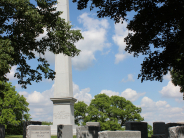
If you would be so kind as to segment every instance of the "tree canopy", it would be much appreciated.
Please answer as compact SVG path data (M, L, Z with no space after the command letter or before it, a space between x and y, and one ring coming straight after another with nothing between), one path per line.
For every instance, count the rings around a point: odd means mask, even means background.
M73 44L83 38L79 30L71 30L71 26L69 22L64 22L66 21L58 16L63 13L60 11L56 11L56 7L53 6L57 3L57 0L36 0L37 4L39 8L35 7L35 5L31 4L29 0L0 0L0 55L0 81L7 81L8 79L6 75L10 70L12 66L17 65L17 71L14 76L19 79L18 83L22 85L25 89L27 84L31 84L31 81L35 81L38 82L42 80L42 72L45 78L51 79L53 80L55 76L55 72L48 67L50 66L45 58L40 57L36 60L39 62L37 67L33 68L28 64L26 60L35 59L35 52L39 53L44 55L47 49L55 54L62 53L69 56L75 56L79 54L80 50ZM40 40L36 39L40 34L44 33L44 29L46 27L47 35Z
M183 57L184 49L184 0L91 0L92 2L89 10L93 10L94 6L98 8L97 13L98 18L109 17L115 21L115 23L119 23L122 18L122 24L124 20L128 21L127 29L133 32L128 34L128 36L124 39L126 43L125 51L129 53L133 53L134 57L138 57L140 54L147 55L141 65L142 65L141 73L137 77L141 78L141 82L148 80L155 80L163 82L163 75L165 75L174 68L176 72L179 70L183 75L184 71L184 55ZM74 3L77 2L78 10L81 10L87 7L89 0L73 0ZM128 20L127 13L132 11L136 12L132 20Z
M79 125L81 124L85 126L86 122L100 122L101 128L101 130L122 130L122 126L125 126L125 122L128 121L142 121L145 119L140 116L141 108L139 108L133 105L130 101L125 99L125 98L118 96L112 96L110 97L105 94L99 94L94 96L94 99L92 99L90 105L88 106L83 102L79 102L74 104L74 111L75 123Z
M26 121L30 121L31 118L29 117L32 115L28 114L28 112L30 109L26 107L29 105L29 104L24 96L20 96L15 90L15 86L12 86L10 82L4 82L0 81L0 87L5 87L0 89L2 89L2 90L0 94L0 124L6 125L4 126L7 127L7 125L19 125L24 118ZM24 112L27 112L25 115Z

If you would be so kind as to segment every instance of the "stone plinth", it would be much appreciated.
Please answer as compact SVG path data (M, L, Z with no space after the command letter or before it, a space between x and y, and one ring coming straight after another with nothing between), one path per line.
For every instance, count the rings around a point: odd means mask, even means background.
M51 135L57 135L57 125L61 124L66 125L70 125L74 126L75 125L74 122L74 104L77 100L75 98L71 97L68 97L64 98L50 98L53 102L53 125L51 125Z
M26 138L51 138L51 127L50 126L42 125L29 125L28 127L27 125L26 132Z
M169 138L184 138L184 126L178 126L174 127L170 127L169 130Z
M134 130L141 131L141 138L148 138L147 123L148 122L141 122L131 121L127 121L129 122L125 122L125 126L126 130Z
M57 138L73 138L73 133L72 135L73 131L72 133L73 129L72 131L72 125L65 125L59 124L61 125L57 125Z
M180 123L168 123L166 124L165 125L165 134L166 138L170 137L169 136L169 128L175 126L182 126L182 124Z
M160 134L164 134L165 136L165 122L153 122L153 135Z
M42 125L42 122L38 121L24 121L23 124L23 138L26 138L26 130L27 126L32 125Z
M76 129L76 137L79 138L97 138L98 137L98 133L100 130L100 123L98 122L88 122L87 121L86 126L78 126Z
M5 125L0 124L0 138L5 138Z
M139 131L100 131L102 132L98 132L98 138L141 138L141 132Z

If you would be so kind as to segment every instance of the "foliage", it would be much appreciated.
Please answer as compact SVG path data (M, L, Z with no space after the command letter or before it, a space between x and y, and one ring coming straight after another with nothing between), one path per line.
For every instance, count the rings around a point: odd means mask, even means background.
M95 95L94 99L92 99L90 105L88 106L83 102L79 102L74 104L74 105L75 122L79 121L79 119L78 115L81 116L82 119L80 120L84 126L86 123L87 122L100 122L101 130L123 130L122 127L123 126L124 126L126 121L142 121L145 119L140 116L141 108L139 108L133 105L130 101L125 99L124 97L116 96L112 96L110 97L105 94L97 94L99 95ZM83 114L75 114L76 113L80 113L83 112ZM82 107L80 108L75 108L77 107ZM78 109L81 109L79 112Z
M38 82L42 81L42 72L45 78L51 79L53 80L55 76L55 72L48 67L50 66L45 58L39 57L38 60L35 56L35 53L39 53L39 55L44 55L47 50L55 54L63 53L63 54L74 57L80 53L80 49L79 51L74 44L78 41L83 38L79 30L71 30L71 26L69 22L64 22L66 21L58 16L63 12L59 11L56 11L56 7L53 6L57 3L57 0L36 0L37 4L39 8L35 7L35 5L31 4L29 0L0 0L0 13L1 17L0 24L0 81L7 81L8 79L6 75L10 70L12 66L17 65L17 71L14 76L19 79L18 83L22 85L23 88L26 88L27 83L31 85L31 81L35 81ZM37 59L38 65L35 69L30 67L26 60ZM44 33L44 27L47 32L47 36L40 39L41 40L36 39L40 34Z
M128 36L124 39L126 43L126 47L125 50L129 53L133 53L135 58L139 56L138 54L149 55L143 60L141 72L138 76L138 78L141 78L141 83L145 80L152 80L162 81L165 74L173 68L177 71L183 75L184 71L184 55L183 57L184 49L184 4L184 0L122 0L91 0L92 2L90 8L91 11L94 7L100 8L97 11L98 18L109 17L115 21L115 23L119 23L122 19L128 21L127 29L133 32L128 34ZM77 2L79 11L87 7L89 0L73 0L73 2ZM127 12L135 12L134 19L128 20Z
M179 70L172 69L170 73L171 73L171 78L172 82L176 87L177 85L180 86L180 92L182 92L183 94L184 90L184 75L183 71L179 71Z
M42 121L42 125L53 125L53 123L52 122Z
M21 125L24 117L25 121L30 121L30 114L28 114L28 112L30 109L26 107L30 104L26 102L26 98L24 98L22 94L21 97L15 90L15 86L12 86L10 82L4 82L0 81L0 89L1 87L2 91L0 91L0 124L6 125L5 126L5 128L12 128L13 125L15 129L14 129L15 131L19 128L14 126L18 126L20 123ZM22 114L25 112L27 112L27 114ZM11 131L13 131L12 129Z
M83 122L85 117L86 117L87 105L82 101L78 101L78 102L74 104L74 111L75 125L76 123L79 127L80 123L80 122L85 123ZM83 123L82 125L84 125Z
M153 133L152 126L148 124L147 128L148 130L148 135L153 135Z

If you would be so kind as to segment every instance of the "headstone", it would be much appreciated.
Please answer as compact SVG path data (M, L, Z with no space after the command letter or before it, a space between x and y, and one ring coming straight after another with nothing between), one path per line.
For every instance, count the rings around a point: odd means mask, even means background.
M151 138L165 138L165 134L154 134L156 135L151 135Z
M153 135L158 134L165 134L165 122L153 122Z
M100 123L98 122L88 122L87 121L86 126L78 126L76 129L76 137L79 138L97 138L98 137L98 133L100 130Z
M182 126L182 124L178 123L168 123L166 124L165 125L165 134L166 138L170 137L169 136L169 128L175 126Z
M24 121L23 124L23 138L26 138L26 130L27 126L32 125L42 125L42 122L38 121Z
M134 130L141 131L141 138L148 138L148 137L147 122L141 122L131 121L127 121L129 122L125 122L125 126L126 130Z
M5 138L5 126L1 124L0 125L0 138Z
M141 132L139 131L100 131L102 132L98 132L98 138L141 138Z
M26 132L26 138L51 138L51 127L50 126L42 125L29 125L28 127L27 125Z
M72 127L72 125L64 125L60 124L58 125L57 126L57 138L73 138Z
M174 127L170 127L169 130L169 138L184 138L184 126L178 126Z

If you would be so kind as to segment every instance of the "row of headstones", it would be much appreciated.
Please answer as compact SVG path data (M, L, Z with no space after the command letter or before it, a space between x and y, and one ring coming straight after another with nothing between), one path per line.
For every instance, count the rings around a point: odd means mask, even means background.
M43 125L42 126L42 122L38 121L26 121L28 122L23 122L23 138L51 138L51 126ZM73 138L73 132L72 125L65 125L59 124L61 125L57 125L57 138ZM5 138L5 126L0 124L0 138Z
M87 121L86 126L80 126L76 128L76 134L77 138L111 138L115 137L118 138L126 137L129 138L148 138L147 126L147 122L126 122L125 124L126 130L124 131L100 131L100 123L98 122L88 122ZM181 136L180 134L182 133L184 137L184 124L180 123L169 123L165 124L165 122L153 122L153 133L152 138L169 138L167 137L173 138ZM51 128L50 126L42 125L42 122L36 121L26 121L28 122L23 122L23 138L41 137L43 138L47 136L51 137ZM72 125L58 125L57 128L57 137L68 138L72 138L73 136L72 129ZM5 136L5 127L4 125L0 125L0 138L4 138ZM173 126L177 126L178 127L173 127Z
M77 138L125 138L123 137L130 138L148 138L147 123L148 122L136 122L128 121L130 122L126 122L125 125L126 130L124 131L100 131L100 123L98 122L88 122L87 121L86 126L80 126L76 128L76 134ZM153 135L150 137L155 138L184 138L184 123L169 123L165 124L165 122L153 122Z

